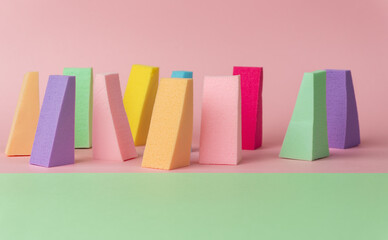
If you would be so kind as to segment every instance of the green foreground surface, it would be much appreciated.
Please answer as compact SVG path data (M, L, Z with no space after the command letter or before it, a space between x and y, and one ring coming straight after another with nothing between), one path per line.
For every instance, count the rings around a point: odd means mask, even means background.
M120 174L79 174L0 174L0 239L8 240L19 239L158 239L312 239L371 239L375 240L388 239L388 174L201 174L197 173L169 174L134 173Z

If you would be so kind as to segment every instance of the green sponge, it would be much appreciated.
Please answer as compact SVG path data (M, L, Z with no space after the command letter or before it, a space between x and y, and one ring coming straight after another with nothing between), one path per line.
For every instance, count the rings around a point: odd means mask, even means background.
M294 110L283 144L279 157L286 158L304 160L313 160L329 156L327 127L326 104L326 71L316 71L314 72L305 73L303 79L299 92Z
M92 68L64 68L63 75L74 76L76 77L75 117L75 148L91 148L92 144L92 129L93 89L93 72Z

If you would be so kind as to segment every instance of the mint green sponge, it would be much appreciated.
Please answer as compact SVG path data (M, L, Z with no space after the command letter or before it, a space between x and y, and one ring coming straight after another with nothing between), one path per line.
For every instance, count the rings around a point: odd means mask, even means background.
M63 75L76 76L76 86L75 109L75 148L91 148L92 144L92 120L93 98L93 72L92 68L64 68Z
M327 125L326 100L326 71L317 71L305 73L303 79L299 92L294 110L283 144L279 157L302 160L315 160L329 156Z

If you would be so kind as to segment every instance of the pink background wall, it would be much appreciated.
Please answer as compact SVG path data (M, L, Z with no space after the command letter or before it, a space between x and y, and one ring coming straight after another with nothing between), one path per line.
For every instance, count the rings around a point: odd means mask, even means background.
M293 108L304 72L328 68L351 69L358 103L363 145L388 147L388 126L387 99L388 81L388 0L329 0L324 1L298 0L291 1L269 0L249 0L229 1L221 0L199 1L160 0L144 1L98 1L70 0L64 1L34 0L2 0L0 8L0 62L1 76L0 99L0 150L4 151L24 73L32 70L40 72L42 98L49 74L61 74L63 67L94 67L94 72L119 72L123 91L126 84L132 64L144 64L160 66L160 77L169 77L172 70L193 70L195 78L195 116L194 145L198 144L202 80L204 75L221 75L232 74L233 65L264 66L264 134L263 147L275 146L280 148Z

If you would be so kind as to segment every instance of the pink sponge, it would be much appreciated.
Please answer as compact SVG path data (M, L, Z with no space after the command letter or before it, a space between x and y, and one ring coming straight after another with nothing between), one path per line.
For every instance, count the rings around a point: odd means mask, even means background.
M126 160L138 157L134 144L132 135L123 104L119 79L119 74L97 74L94 84L93 121L93 158L97 159L114 160Z
M242 149L253 150L261 147L262 143L262 97L263 75L263 69L260 67L234 67L233 71L233 75L240 75L241 81L241 99L242 107L241 105L242 121Z
M240 85L240 76L205 77L203 91L202 114L200 143L199 164L218 164L237 165L241 158L241 108Z

